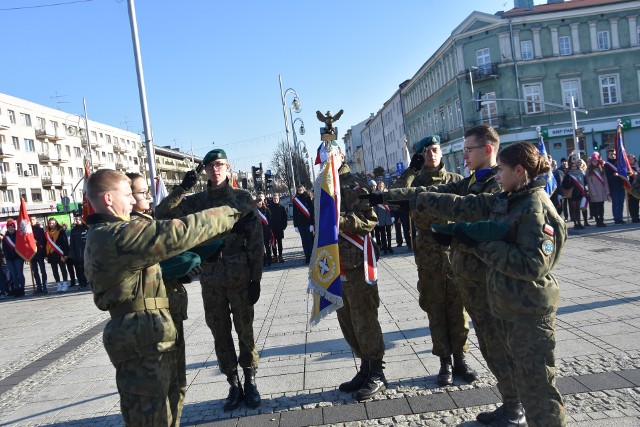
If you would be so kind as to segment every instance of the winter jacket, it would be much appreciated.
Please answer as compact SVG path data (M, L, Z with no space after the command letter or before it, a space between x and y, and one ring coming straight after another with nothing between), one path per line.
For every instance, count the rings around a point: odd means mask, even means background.
M585 176L585 181L588 189L588 193L590 202L604 202L608 200L610 196L610 192L606 175L604 172L596 169L589 169Z
M277 239L284 239L284 231L287 227L288 217L286 209L284 206L278 203L272 203L268 206L271 212L271 228L274 234Z

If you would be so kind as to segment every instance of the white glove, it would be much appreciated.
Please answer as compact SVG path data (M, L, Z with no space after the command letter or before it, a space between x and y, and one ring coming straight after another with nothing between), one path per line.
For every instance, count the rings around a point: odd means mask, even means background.
M312 234L314 231L314 226L312 225L309 226L309 230Z
M299 233L299 231L298 227L294 227L294 231L297 233Z
M394 223L395 221L395 217L391 217L391 222Z

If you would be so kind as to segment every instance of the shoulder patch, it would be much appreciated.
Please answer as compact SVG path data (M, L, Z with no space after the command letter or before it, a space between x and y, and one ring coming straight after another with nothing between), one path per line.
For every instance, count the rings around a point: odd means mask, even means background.
M544 240L541 245L542 252L546 255L551 255L553 252L555 248L553 241L549 240Z
M543 232L551 236L554 236L555 231L553 227L552 226L548 224L544 224L543 228Z

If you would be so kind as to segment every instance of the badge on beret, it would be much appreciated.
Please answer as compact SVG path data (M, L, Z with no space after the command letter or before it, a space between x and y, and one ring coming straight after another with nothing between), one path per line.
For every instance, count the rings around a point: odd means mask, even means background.
M542 251L545 255L549 255L553 253L555 247L553 242L550 240L544 240L542 243L541 247Z

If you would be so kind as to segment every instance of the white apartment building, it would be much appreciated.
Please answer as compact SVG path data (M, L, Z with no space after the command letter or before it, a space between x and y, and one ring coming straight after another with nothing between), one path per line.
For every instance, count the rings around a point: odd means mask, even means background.
M91 161L94 170L108 168L129 172L136 172L148 177L147 152L138 134L90 120L88 124L90 135L85 134L84 119L79 116L0 93L0 220L17 217L20 204L20 196L24 198L30 215L45 216L49 213L56 212L58 204L71 204L71 210L75 207L74 203L81 203L85 161ZM168 188L180 183L185 172L202 159L167 147L155 147L156 174L163 177Z

